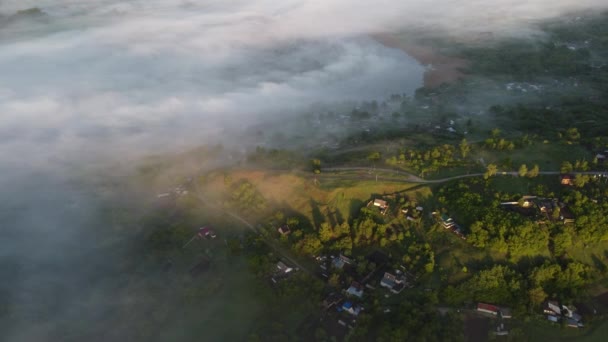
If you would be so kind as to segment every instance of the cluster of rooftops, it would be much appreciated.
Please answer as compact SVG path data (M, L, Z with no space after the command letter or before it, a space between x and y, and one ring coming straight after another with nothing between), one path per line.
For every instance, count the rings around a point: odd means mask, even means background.
M543 312L546 316L547 320L557 323L563 320L566 326L576 328L580 328L584 326L582 322L582 316L578 314L576 308L572 306L561 305L556 301L546 301L543 306ZM485 303L478 303L476 311L483 313L488 314L505 319L508 319L512 317L511 311L509 308Z
M584 326L582 322L582 316L576 312L576 308L572 306L561 305L556 301L546 301L543 308L543 313L547 315L547 320L557 323L561 322L563 319L566 326L576 328L580 328Z
M375 269L366 274L356 274L356 260L341 253L337 256L323 257L317 257L317 261L321 263L320 267L323 271L332 268L338 270L358 280L351 281L348 285L343 287L341 292L331 292L322 303L325 309L335 308L338 313L346 313L353 317L358 316L364 309L360 303L366 291L376 290L377 285L388 290L392 293L397 294L411 286L408 280L411 276L400 270L392 270L387 268L388 258L389 257L378 251L367 257L368 261L373 262L377 265ZM342 322L346 319L340 316L338 321ZM353 319L349 320L354 323Z

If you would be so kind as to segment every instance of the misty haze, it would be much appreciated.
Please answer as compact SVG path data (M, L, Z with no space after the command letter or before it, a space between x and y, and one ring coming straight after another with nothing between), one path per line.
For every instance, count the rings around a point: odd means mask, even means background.
M398 1L325 0L250 1L162 0L0 0L0 317L0 341L371 341L602 340L608 332L608 2L596 0Z

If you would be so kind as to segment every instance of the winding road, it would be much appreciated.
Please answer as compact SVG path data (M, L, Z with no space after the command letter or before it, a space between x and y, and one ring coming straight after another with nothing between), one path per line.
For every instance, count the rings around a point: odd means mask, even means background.
M420 178L420 177L405 171L392 169L363 167L334 167L322 169L322 173L317 175L319 178L326 177L345 179L351 180L364 178L375 179L384 181L425 184L442 183L465 178L480 177L484 175L484 173L474 173L455 176L432 180ZM574 172L569 172L570 175L596 175L608 177L608 172L600 171L576 171ZM358 177L354 177L347 175L340 175L339 172L351 172L353 171L366 171L367 174L359 174ZM497 172L495 176L519 176L518 172L512 171L506 172ZM559 175L563 173L558 171L540 171L538 175ZM379 173L391 173L397 176L406 176L404 178L381 176L375 176Z

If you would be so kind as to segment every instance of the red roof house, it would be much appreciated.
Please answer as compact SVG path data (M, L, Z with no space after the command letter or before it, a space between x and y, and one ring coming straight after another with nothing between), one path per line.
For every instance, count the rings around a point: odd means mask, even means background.
M478 303L477 307L477 311L491 314L496 315L497 315L500 310L501 309L497 306L483 303Z

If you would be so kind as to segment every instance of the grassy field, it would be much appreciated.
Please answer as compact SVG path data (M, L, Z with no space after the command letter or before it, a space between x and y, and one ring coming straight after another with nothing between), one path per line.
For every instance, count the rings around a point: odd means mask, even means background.
M576 160L586 160L590 163L595 156L581 145L571 145L553 142L548 144L538 143L520 149L516 149L512 151L497 151L479 150L475 153L474 157L478 159L482 157L486 164L493 163L499 165L499 170L503 171L501 167L506 164L512 164L510 168L504 171L516 171L521 164L526 164L530 170L535 164L539 165L540 171L559 171L562 161L567 160L574 162Z
M376 182L372 180L347 180L335 178L317 178L312 174L306 178L298 175L289 173L239 170L235 170L210 175L204 187L206 193L226 193L227 188L224 182L224 176L228 174L232 180L246 179L253 183L260 192L270 203L271 207L287 209L301 214L312 220L315 212L319 211L324 214L332 212L347 220L374 195L380 195L406 191L417 187L411 196L424 197L430 194L428 189L421 188L415 184L410 184L395 182Z

